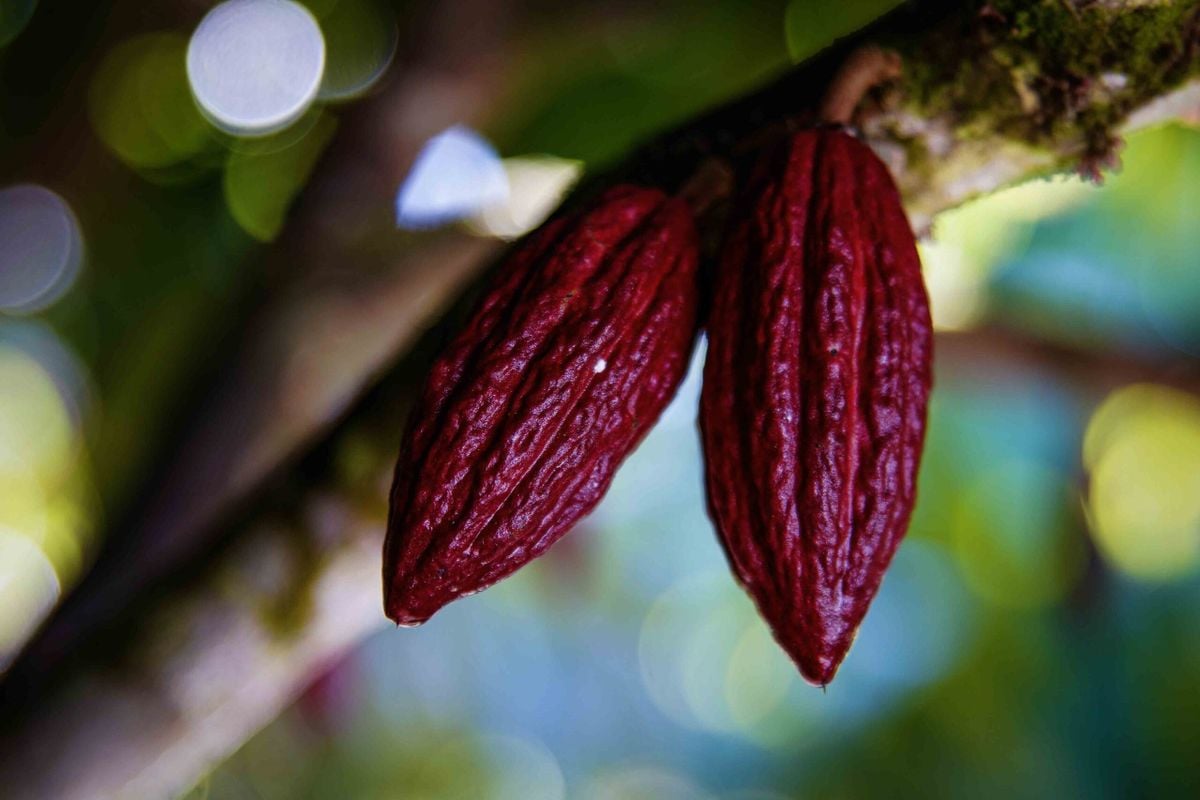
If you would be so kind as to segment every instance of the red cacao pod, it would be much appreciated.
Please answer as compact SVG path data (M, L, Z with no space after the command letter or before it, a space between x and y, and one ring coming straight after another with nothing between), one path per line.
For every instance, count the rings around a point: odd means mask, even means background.
M914 237L888 169L867 146L839 129L800 131L760 160L731 218L716 274L700 412L709 507L731 567L805 677L818 685L829 683L847 652L907 525L913 505L931 381L932 330Z
M468 324L436 362L410 419L395 473L384 554L385 613L398 624L420 624L448 602L491 585L539 555L596 505L607 489L617 467L643 437L673 395L684 374L697 332L697 237L691 212L683 202L656 190L626 185L609 190L584 212L552 222L516 248L500 269Z

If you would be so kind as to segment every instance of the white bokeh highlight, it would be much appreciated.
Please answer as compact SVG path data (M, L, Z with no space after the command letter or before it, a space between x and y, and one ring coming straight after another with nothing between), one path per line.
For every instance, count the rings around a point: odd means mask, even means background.
M12 313L32 313L46 308L66 292L78 276L83 256L83 244L79 223L66 201L51 190L36 184L21 184L0 190L0 311Z
M290 0L229 0L213 8L202 20L190 39L187 55L187 73L191 90L202 111L217 127L236 135L265 135L281 129L298 119L311 105L319 90L325 65L325 43L318 23L306 8Z
M0 671L7 667L20 648L57 602L61 589L56 572L40 548L28 538L0 526Z
M423 229L466 218L490 206L505 202L509 196L509 182L503 163L494 149L484 138L465 126L454 126L432 138L424 145L399 190L396 201L397 226L406 229Z
M516 239L540 225L561 202L565 194L582 177L583 162L546 156L528 156L505 159L503 163L509 186L509 195L505 201L486 206L472 221L472 225L478 232L503 239Z

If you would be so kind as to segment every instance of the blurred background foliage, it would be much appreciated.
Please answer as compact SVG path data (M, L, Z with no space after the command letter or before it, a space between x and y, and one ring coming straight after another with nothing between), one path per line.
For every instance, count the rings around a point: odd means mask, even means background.
M548 555L497 588L448 608L424 629L383 632L325 672L294 706L194 789L192 798L775 798L809 796L1190 796L1200 777L1200 388L1194 364L1200 353L1200 131L1172 125L1130 137L1120 171L1100 188L1067 177L1012 187L940 216L922 247L936 323L954 358L940 358L920 498L912 529L837 681L824 693L801 682L730 577L704 511L696 430L697 369L662 422L622 470L601 508ZM102 4L5 0L0 9L0 406L0 659L7 659L83 572L113 520L120 520L169 444L187 399L218 372L249 311L285 279L265 256L348 107L374 90L409 22L410 4L380 0L307 1L324 35L327 68L315 102L284 130L253 138L224 132L197 107L184 63L190 35L206 2L139 12L129 34L112 39ZM670 2L593 9L547 3L524 18L502 67L503 103L481 132L503 158L512 191L508 206L471 222L476 235L514 236L535 223L557 191L662 127L734 95L896 5L888 0ZM1165 366L1163 384L1123 380L1131 365ZM93 69L79 70L80 52L106 41Z

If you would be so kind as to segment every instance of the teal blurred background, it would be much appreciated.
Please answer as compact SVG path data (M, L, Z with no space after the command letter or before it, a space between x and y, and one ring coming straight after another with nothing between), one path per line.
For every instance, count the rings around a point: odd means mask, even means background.
M652 434L622 469L602 506L546 556L496 588L448 607L422 629L380 632L321 674L297 702L192 790L191 798L657 798L1193 796L1200 783L1200 129L1174 124L1128 137L1121 171L1099 187L1066 177L1006 189L938 217L921 247L940 344L929 434L914 524L838 678L824 693L802 682L730 577L704 510L696 420L698 368ZM406 64L404 48L420 4L374 0L310 0L325 46L322 86L283 129L246 137L197 104L184 56L209 2L141 4L0 0L0 237L11 236L0 270L0 663L6 663L82 575L175 438L190 395L214 375L246 328L243 321L290 277L275 255L292 205L356 106L371 102ZM508 193L459 215L473 237L510 239L535 224L567 187L661 128L742 91L895 5L890 1L520 4L489 62L499 87L489 112L471 120L500 161ZM401 250L437 233L389 231L350 238L368 264L382 239ZM318 393L341 376L329 365L304 372L290 391Z

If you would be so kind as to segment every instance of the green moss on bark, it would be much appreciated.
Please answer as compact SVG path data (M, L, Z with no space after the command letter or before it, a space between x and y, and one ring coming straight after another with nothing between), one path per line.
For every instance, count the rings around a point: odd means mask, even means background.
M1075 0L996 0L975 5L974 13L957 16L938 36L924 37L917 43L895 42L910 66L905 84L912 112L922 117L945 117L959 138L968 138L975 132L1057 152L1075 150L1087 172L1111 158L1118 127L1131 110L1200 73L1200 2L1082 2Z

